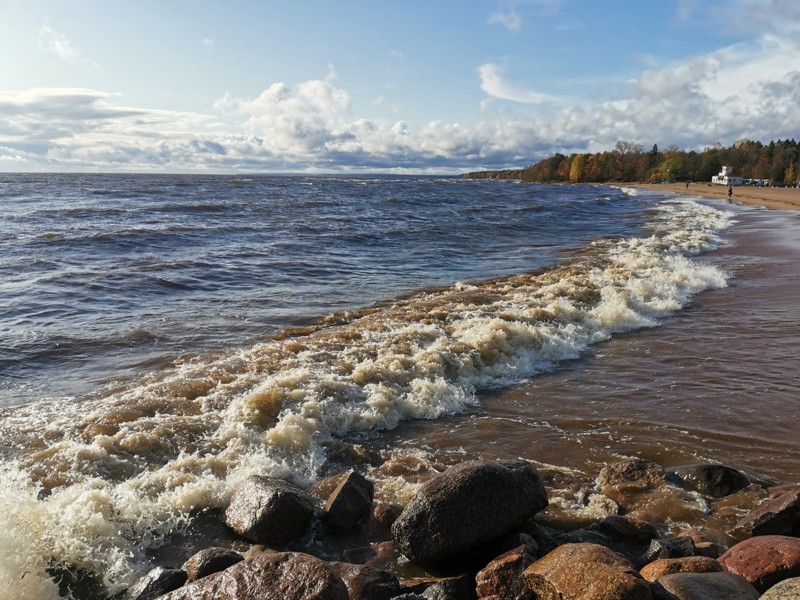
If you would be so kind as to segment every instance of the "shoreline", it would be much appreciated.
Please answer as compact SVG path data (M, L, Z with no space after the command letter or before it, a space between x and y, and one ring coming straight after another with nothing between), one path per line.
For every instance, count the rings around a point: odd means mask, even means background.
M750 186L734 186L732 203L760 206L775 210L800 210L800 189L794 188L774 188ZM685 195L693 195L715 200L728 201L727 194L727 186L703 182L690 183L687 188L686 183L659 184L629 183L622 184L639 189L670 191Z

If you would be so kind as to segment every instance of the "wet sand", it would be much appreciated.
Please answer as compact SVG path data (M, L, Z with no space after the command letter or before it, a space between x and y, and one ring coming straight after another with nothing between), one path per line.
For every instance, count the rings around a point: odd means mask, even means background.
M733 186L732 203L761 206L771 209L784 210L800 210L800 188L775 188L748 186ZM685 183L663 184L625 184L639 188L660 191L668 190L684 194L688 194L716 200L728 201L727 186L701 182L692 183L687 187Z

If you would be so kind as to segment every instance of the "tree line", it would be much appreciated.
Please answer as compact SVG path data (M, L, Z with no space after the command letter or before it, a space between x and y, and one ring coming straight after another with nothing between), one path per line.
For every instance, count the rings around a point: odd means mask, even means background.
M726 148L718 143L699 152L682 150L673 145L662 151L655 143L650 151L644 151L642 144L628 141L618 141L613 150L596 153L572 154L568 156L558 153L525 168L467 173L464 177L479 179L515 179L531 182L603 183L628 181L651 182L711 181L712 176L719 174L723 165L731 166L735 175L747 179L769 180L772 185L795 186L800 178L800 144L794 140L781 140L765 143L743 139Z

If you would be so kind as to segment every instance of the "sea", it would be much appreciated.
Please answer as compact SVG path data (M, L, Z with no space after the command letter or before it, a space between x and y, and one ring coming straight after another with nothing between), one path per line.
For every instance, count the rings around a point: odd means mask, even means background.
M0 174L0 599L114 597L156 565L178 565L202 545L237 545L236 537L209 523L248 475L278 476L309 488L344 470L356 469L375 482L376 500L403 505L430 476L464 460L524 458L547 474L552 510L585 514L599 493L593 483L602 466L634 456L667 466L724 463L770 484L799 482L797 442L800 341L800 215L661 191L601 185L553 185L443 177L87 174ZM668 513L665 521L674 527L697 525L712 511ZM324 556L332 551L307 538L304 548Z

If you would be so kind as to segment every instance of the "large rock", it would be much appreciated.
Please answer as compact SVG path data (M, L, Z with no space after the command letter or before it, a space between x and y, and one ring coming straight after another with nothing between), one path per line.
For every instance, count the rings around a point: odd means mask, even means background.
M788 578L800 576L800 538L784 536L759 536L750 538L735 545L719 558L720 562L727 571L740 575L746 579L762 592L781 581Z
M760 600L797 600L800 596L800 578L791 578L783 581L770 588L762 595Z
M372 483L356 472L351 472L344 477L329 497L325 505L324 520L327 524L337 529L344 530L354 529L360 520L367 516L372 504L374 487Z
M661 590L668 592L670 600L757 600L760 594L747 580L740 576L727 572L693 573L684 572L666 575L658 579L656 583L656 597L665 597Z
M182 568L187 574L189 582L196 580L216 572L221 571L245 559L243 556L237 552L231 549L219 547L209 547L198 552L191 557L183 564Z
M702 556L693 556L690 557L659 559L652 562L643 567L640 571L640 575L646 580L652 582L666 575L685 572L699 573L706 572L720 572L724 570L720 562L714 559Z
M742 518L729 532L734 538L739 539L762 535L800 535L800 489L786 492L776 498L764 501Z
M388 600L398 595L401 591L399 582L394 575L368 566L342 562L331 562L330 566L344 581L349 593L350 600Z
M270 544L283 544L302 534L314 513L314 500L312 496L294 484L283 480L254 475L248 478L245 484L236 491L225 513L225 523L240 535L255 542Z
M187 581L187 573L183 570L158 567L149 572L143 577L132 587L128 591L125 596L125 600L153 600L169 592L179 588Z
M695 547L693 539L685 536L681 537L670 536L672 537L660 538L651 540L650 544L643 557L644 564L660 559L665 559L678 558L692 556L695 554Z
M715 498L721 498L751 486L751 481L743 472L728 466L716 464L697 464L672 468L667 471L667 476L670 481L687 489L696 491L703 495Z
M202 578L164 596L160 600L349 600L347 588L341 578L325 563L309 555L287 552L261 556L240 562L223 571Z
M528 566L534 562L535 558L524 544L517 548L509 551L493 560L476 575L476 589L477 597L481 600L533 600L534 596L525 584L522 578L522 573Z
M547 495L538 472L527 461L467 462L451 468L425 484L392 525L392 537L398 549L412 561L423 562L434 561L467 551L484 542L494 539L519 526L547 506Z
M610 489L622 491L629 490L640 490L656 488L664 484L666 480L666 475L663 467L652 461L636 458L622 461L605 467L600 471L597 481L600 488L605 493Z
M561 545L523 571L523 578L526 584L534 593L537 600L648 600L652 598L649 584L638 574L630 563L604 546L587 543Z
M409 581L405 582L407 588L413 593L417 593L426 600L473 600L475 597L474 582L473 578L465 574L452 577L446 577Z

